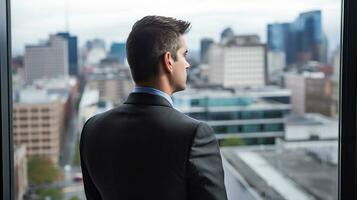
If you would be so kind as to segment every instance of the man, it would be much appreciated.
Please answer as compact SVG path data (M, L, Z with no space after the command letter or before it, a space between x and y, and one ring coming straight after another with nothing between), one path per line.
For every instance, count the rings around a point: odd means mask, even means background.
M107 112L94 116L86 122L81 135L80 148L81 162L85 191L88 200L98 199L113 200L227 200L224 183L222 163L218 145L212 129L205 123L193 119L181 113L173 108L171 97L173 93L185 89L189 65L186 60L187 49L183 35L190 29L190 23L172 18L157 16L147 16L135 23L127 40L127 58L136 87L123 104Z

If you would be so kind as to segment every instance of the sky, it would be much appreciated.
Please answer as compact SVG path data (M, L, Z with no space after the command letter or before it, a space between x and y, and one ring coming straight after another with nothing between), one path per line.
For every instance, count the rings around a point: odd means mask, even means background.
M147 15L162 15L190 21L193 28L185 37L189 49L198 51L200 39L208 36L218 42L222 30L227 27L232 27L236 34L258 34L263 42L266 42L266 29L268 23L281 22L290 22L296 19L301 12L316 10L322 10L322 25L329 41L330 52L339 44L341 20L341 0L181 0L177 1L169 0L124 0L30 0L11 0L12 40L13 55L23 54L25 45L38 43L38 41L48 39L49 34L68 30L73 34L78 36L80 48L88 39L100 38L104 39L108 49L111 42L124 42L134 22Z

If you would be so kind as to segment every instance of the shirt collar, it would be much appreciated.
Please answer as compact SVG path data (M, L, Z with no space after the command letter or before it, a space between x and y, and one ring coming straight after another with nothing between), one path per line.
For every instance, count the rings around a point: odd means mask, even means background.
M133 89L133 93L146 93L160 96L166 99L171 105L172 106L173 106L173 102L171 97L166 93L154 88L150 87L135 86L134 91Z

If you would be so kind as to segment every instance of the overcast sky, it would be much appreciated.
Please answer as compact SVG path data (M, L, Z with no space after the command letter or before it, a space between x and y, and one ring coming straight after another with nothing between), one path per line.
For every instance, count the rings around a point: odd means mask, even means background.
M48 34L66 30L66 13L68 13L68 26L71 33L77 35L79 39L79 45L82 46L86 40L96 38L104 38L108 47L112 41L121 42L125 41L133 23L145 15L164 15L190 21L192 25L192 29L186 37L187 44L190 49L199 50L199 40L204 37L211 37L218 41L221 31L230 25L237 34L258 34L264 43L266 39L266 24L276 22L289 22L294 20L300 12L318 9L322 11L323 28L329 40L330 48L335 48L340 39L341 1L337 0L181 0L177 1L167 0L78 0L11 0L12 12L12 39L14 55L22 53L26 44L35 44L40 40L48 39Z

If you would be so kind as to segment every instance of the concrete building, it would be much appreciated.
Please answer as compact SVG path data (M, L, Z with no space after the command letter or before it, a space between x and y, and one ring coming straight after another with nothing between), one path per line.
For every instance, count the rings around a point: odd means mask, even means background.
M23 197L27 190L28 186L27 166L26 149L25 145L20 145L22 146L15 146L14 149L14 173L15 193L15 199L17 200L21 200L25 199Z
M79 119L79 130L83 130L82 129L86 121L91 117L95 115L109 110L113 108L113 104L109 101L106 101L100 100L99 95L99 90L95 89L91 89L87 86L84 90L79 106L79 113L78 111Z
M63 105L59 99L54 99L44 97L46 95L41 92L30 91L32 95L36 95L38 100L39 96L47 98L44 101L36 101L37 103L21 101L14 104L13 115L13 125L14 141L15 145L20 145L25 144L27 149L27 156L38 155L44 155L49 157L56 165L59 160L61 140L63 136Z
M322 114L326 116L332 116L333 114L332 87L332 82L330 78L319 72L305 72L301 74L293 73L288 73L284 75L285 86L292 91L292 111L298 114L311 113L318 113Z
M90 89L97 89L99 92L99 96L100 100L109 101L113 104L117 105L123 102L127 97L134 87L131 77L130 73L129 68L100 68L102 69L97 69L92 73L88 75L87 80L87 84Z
M290 91L276 88L263 88L261 89L251 90L235 89L237 90L209 89L190 89L173 95L174 107L191 117L199 120L206 121L215 130L217 138L221 141L232 138L237 138L241 139L242 145L271 144L275 143L276 138L284 138L285 127L283 117L290 112Z
M61 37L62 36L51 35L48 41L45 43L37 45L27 45L25 48L24 62L25 70L25 78L28 83L30 83L37 79L46 78L64 77L69 75L69 63L68 44L67 40Z
M33 85L14 91L13 125L14 141L15 145L26 145L26 156L37 155L47 155L57 165L60 154L60 149L62 145L65 132L65 128L72 112L74 103L77 96L77 84L75 79L39 79L34 82Z
M219 44L215 43L210 45L208 52L209 78L209 82L212 84L218 84L227 87L257 87L265 85L267 73L266 68L267 64L266 45L259 42L259 36L249 35L247 36L235 36L225 42L225 44Z
M33 85L34 87L39 89L46 90L48 95L54 96L54 98L57 98L62 99L61 100L64 105L64 126L66 126L69 119L72 114L73 109L77 99L79 96L79 84L76 78L71 77L67 77L65 78L43 79L39 79L35 81L34 81Z
M337 118L329 118L317 113L308 113L310 114L299 115L293 114L286 116L284 120L285 122L285 136L284 141L288 142L299 141L310 141L329 140L333 140L338 141L338 127L339 123Z

